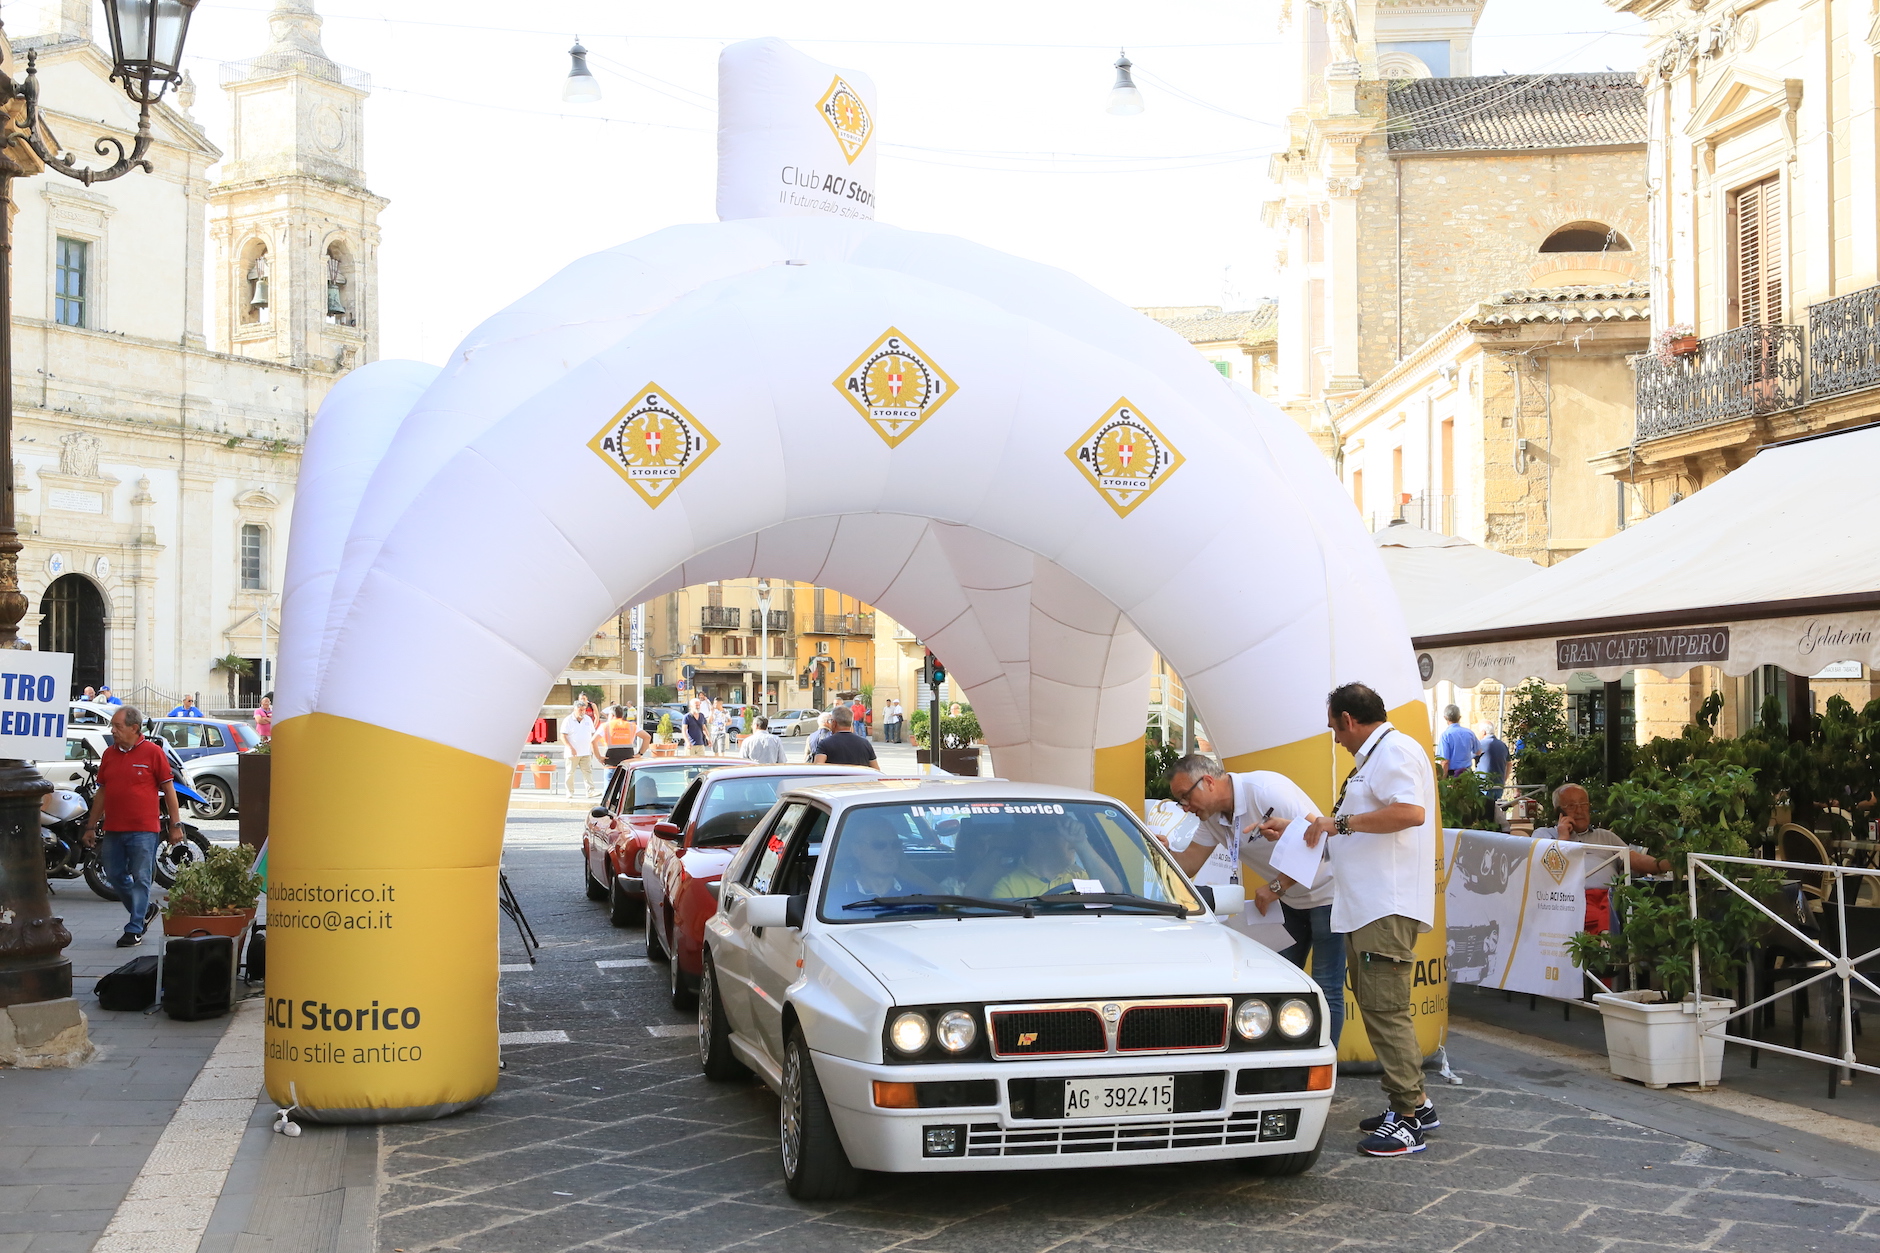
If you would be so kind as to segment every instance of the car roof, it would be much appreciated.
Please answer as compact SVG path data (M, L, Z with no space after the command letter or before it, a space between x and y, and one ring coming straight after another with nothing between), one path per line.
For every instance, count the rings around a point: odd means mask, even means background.
M980 800L1076 802L1125 807L1118 799L1100 793L1055 785L1020 783L997 779L878 778L851 782L803 785L791 788L786 795L800 795L819 800L836 809L872 802L918 803L924 801L943 804Z
M827 775L833 778L867 779L878 776L878 772L866 766L845 766L830 764L792 763L763 764L759 763L719 769L710 772L713 780L811 775Z
M645 767L662 765L671 766L681 766L691 764L703 764L732 763L743 762L742 758L723 756L688 756L637 757L619 764L630 771Z

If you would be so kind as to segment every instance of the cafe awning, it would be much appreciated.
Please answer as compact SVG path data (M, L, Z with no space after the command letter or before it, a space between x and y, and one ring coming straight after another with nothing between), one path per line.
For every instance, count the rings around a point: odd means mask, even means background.
M1625 531L1522 581L1460 606L1412 634L1425 683L1446 680L1468 687L1488 679L1510 684L1535 676L1557 683L1582 672L1610 681L1633 669L1650 669L1674 678L1697 665L1714 665L1735 676L1769 664L1813 676L1837 661L1880 666L1880 423L1767 447L1737 471Z
M1399 520L1373 534L1373 540L1400 601L1408 629L1414 637L1448 615L1451 609L1531 576L1542 568L1534 563L1480 546L1462 538L1440 534Z

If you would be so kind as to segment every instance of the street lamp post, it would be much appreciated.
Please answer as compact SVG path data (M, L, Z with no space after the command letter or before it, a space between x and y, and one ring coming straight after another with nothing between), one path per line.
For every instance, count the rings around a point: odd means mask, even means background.
M104 136L93 144L94 153L115 162L101 169L85 168L49 145L40 106L35 53L29 53L23 81L0 68L0 649L24 647L17 632L28 605L19 585L18 558L22 548L16 525L12 449L13 389L11 298L11 238L13 181L49 169L88 185L118 178L137 169L150 172L151 108L181 76L182 49L197 0L104 0L113 66L111 77L140 108L137 133L129 153L116 137ZM0 1007L71 997L71 965L62 953L72 936L52 911L37 818L40 799L51 786L27 761L0 759Z
M756 582L760 615L760 685L757 704L761 715L768 718L768 619L771 585L767 578L761 578Z

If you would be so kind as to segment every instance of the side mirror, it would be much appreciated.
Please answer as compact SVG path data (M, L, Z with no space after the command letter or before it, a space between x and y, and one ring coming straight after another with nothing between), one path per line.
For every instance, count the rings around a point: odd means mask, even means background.
M1244 886L1239 884L1216 884L1198 889L1206 894L1214 914L1221 917L1233 917L1242 913L1246 899Z
M670 840L677 840L681 833L680 828L675 824L668 822L659 822L654 825L653 834L660 838Z
M596 806L590 810L589 816L593 818L599 818L603 819L609 817L609 812L604 806Z
M748 897L745 907L745 924L753 929L788 926L791 898L781 895L759 895Z

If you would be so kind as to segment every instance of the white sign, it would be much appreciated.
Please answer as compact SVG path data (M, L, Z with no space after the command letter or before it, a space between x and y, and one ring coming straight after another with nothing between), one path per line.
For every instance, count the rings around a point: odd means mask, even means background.
M8 652L0 662L0 759L28 761L62 760L66 753L64 740L73 655L22 650Z
M876 95L869 76L819 62L778 39L764 38L731 44L719 55L718 212L721 221L765 217L830 217L873 220L876 183Z
M49 492L48 502L52 508L83 513L99 514L104 512L104 496L97 492L67 489L54 489Z
M1855 661L1841 661L1832 663L1810 677L1821 680L1858 680L1862 678L1862 663Z
M1587 846L1577 842L1525 838L1493 832L1445 830L1447 961L1450 981L1574 1000L1581 998L1583 978L1566 951L1567 939L1584 929L1584 883Z

